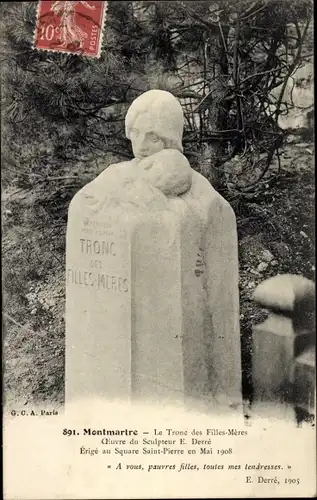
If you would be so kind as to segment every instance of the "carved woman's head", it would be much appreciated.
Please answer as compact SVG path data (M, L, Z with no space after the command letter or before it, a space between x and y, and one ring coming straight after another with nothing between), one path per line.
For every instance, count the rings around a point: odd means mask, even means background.
M144 158L167 148L176 149L181 152L183 151L182 144L182 139L184 123L184 117L181 105L177 99L169 92L160 90L151 90L142 94L136 99L132 103L127 113L125 121L126 137L131 140L134 156L137 158Z

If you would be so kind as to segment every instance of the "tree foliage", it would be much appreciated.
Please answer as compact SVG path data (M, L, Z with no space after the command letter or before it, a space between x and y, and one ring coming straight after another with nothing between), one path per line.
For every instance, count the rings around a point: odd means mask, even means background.
M177 82L165 87L183 100L183 104L187 112L187 122L185 140L187 151L201 152L200 161L207 161L207 172L213 170L217 172L216 181L220 187L224 187L223 164L238 154L242 156L246 168L253 169L261 163L260 179L255 179L254 186L266 173L283 139L283 133L279 128L278 117L289 110L284 100L285 87L289 79L299 66L305 63L310 55L302 49L310 26L312 6L310 2L248 1L237 2L177 2L177 18L169 14L165 16L165 30L173 46L173 59L179 62L167 69ZM157 8L157 2L141 2L147 14L152 7ZM277 98L271 93L275 89L280 90Z
M21 149L25 148L25 158L34 149L34 161L25 165L26 173L39 166L39 151L42 146L48 160L59 160L94 151L98 156L110 151L120 157L131 157L130 145L124 136L123 118L128 105L140 93L150 88L161 88L172 91L181 101L184 107L186 119L184 139L185 150L196 166L211 178L211 172L217 173L214 180L219 188L227 188L223 165L238 154L243 160L245 167L261 175L251 183L255 186L269 169L273 156L277 152L283 138L278 122L279 115L287 110L283 102L286 83L294 72L307 58L308 54L303 53L303 42L307 36L311 15L312 5L310 1L244 0L237 2L226 0L222 2L208 1L179 1L165 2L149 1L109 2L102 55L100 59L91 59L80 56L34 50L32 46L36 15L37 2L7 2L2 4L2 35L1 48L3 68L3 125L7 131L4 135L5 157L10 168L21 169ZM272 90L280 88L279 97L273 97Z

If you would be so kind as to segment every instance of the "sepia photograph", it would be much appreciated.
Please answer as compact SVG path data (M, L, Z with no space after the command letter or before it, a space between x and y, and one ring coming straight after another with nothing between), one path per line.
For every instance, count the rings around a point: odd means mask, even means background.
M5 499L46 498L185 498L314 496L316 480L315 418L316 414L314 75L313 1L307 0L131 1L47 1L1 2L1 18L2 272ZM111 475L97 481L101 469ZM20 486L13 480L23 470ZM43 482L31 480L41 471ZM193 490L194 475L201 486ZM50 472L55 479L43 481ZM125 473L129 484L124 490Z

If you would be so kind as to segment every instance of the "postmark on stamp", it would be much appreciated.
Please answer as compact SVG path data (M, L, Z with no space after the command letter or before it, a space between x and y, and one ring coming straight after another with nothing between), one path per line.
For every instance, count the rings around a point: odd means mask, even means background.
M82 55L90 57L100 57L104 23L106 14L107 5L107 1L46 1L40 0L38 6L37 20L34 38L34 48L41 50L48 51L63 52Z

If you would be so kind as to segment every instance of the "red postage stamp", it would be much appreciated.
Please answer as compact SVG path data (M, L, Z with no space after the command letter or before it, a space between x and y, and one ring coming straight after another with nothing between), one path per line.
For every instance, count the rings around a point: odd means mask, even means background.
M34 40L34 47L38 49L43 50L62 52L85 55L89 57L100 57L104 23L105 19L107 5L107 1L46 1L40 0L38 7L37 21Z

